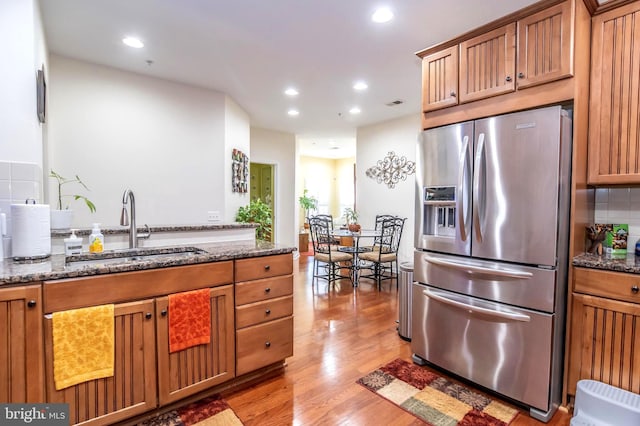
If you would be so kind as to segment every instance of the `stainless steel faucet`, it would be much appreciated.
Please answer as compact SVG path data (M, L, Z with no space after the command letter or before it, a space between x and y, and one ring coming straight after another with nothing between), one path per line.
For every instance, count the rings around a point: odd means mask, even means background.
M121 226L129 226L129 248L138 248L138 238L143 238L145 239L150 237L150 228L145 223L146 230L145 234L138 236L136 224L136 220L135 199L133 191L126 189L123 195L123 206L121 214L120 223ZM130 216L127 211L127 203L130 202Z

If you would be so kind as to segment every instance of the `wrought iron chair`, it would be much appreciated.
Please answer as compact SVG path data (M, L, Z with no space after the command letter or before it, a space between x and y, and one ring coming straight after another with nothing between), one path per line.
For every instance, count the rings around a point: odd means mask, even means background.
M320 279L324 279L330 285L340 279L347 278L353 283L351 276L351 269L352 255L348 253L338 252L333 242L333 236L328 222L325 218L311 217L309 220L310 230L314 254L313 274L312 283L318 283ZM347 270L350 272L348 276L340 274L340 270ZM320 271L324 268L324 274Z
M361 274L359 278L369 278L374 280L379 290L381 289L382 281L396 279L396 285L398 285L397 277L398 267L398 259L397 254L402 234L405 218L392 217L394 218L381 220L379 229L381 233L380 237L375 237L375 240L372 251L359 254L358 259L366 263L360 268L368 269L372 272L368 274ZM394 273L394 264L396 273Z

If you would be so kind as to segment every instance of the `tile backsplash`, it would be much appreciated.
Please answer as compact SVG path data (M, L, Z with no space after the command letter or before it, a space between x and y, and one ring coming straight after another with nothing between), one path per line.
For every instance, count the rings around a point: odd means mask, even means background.
M5 257L10 257L11 213L11 204L24 203L26 199L34 199L37 203L41 203L43 198L42 183L43 177L41 168L38 164L21 162L10 162L0 161L0 213L5 213L7 218L7 235L1 238L3 244Z
M640 188L597 188L595 194L595 223L622 224L629 224L628 253L633 253L636 241L640 238Z

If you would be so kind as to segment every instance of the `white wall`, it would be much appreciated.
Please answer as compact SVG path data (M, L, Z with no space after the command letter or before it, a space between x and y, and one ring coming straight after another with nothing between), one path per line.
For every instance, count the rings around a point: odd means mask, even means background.
M249 117L246 112L240 108L238 104L229 97L225 95L225 134L224 139L225 143L224 154L224 188L228 193L224 212L223 213L222 221L226 223L234 221L239 207L247 205L250 202L249 193L234 193L232 190L232 153L234 149L238 149L247 155L251 160L250 151L251 144L250 137Z
M299 224L297 215L298 211L298 204L295 190L296 164L296 140L293 134L251 127L251 152L250 161L252 162L275 165L275 222L273 227L275 231L275 243L293 246L298 246L298 234Z
M399 261L413 261L414 208L415 174L409 175L405 181L400 181L392 190L386 185L366 176L366 170L381 160L391 151L412 161L416 161L416 150L417 138L420 131L420 115L416 114L364 127L358 128L356 146L356 209L359 214L359 223L365 228L373 228L376 214L390 214L408 218L406 219L399 251Z
M44 39L39 8L36 0L3 0L0 4L0 38L4 41L0 43L0 111L0 161L36 163L41 167L43 163L42 144L42 129L36 115L36 72L44 64L46 74L48 69L46 45Z
M232 159L225 147L225 137L239 139L239 147L248 146L248 119L238 106L227 100L225 95L218 92L52 55L50 62L50 108L49 139L51 168L68 178L78 174L91 190L86 194L97 206L97 213L91 215L85 207L74 201L74 226L84 227L95 221L106 225L118 225L123 191L128 187L135 192L138 224L181 224L206 223L208 211L217 210L224 214L228 210L226 203L231 197L231 185L227 183L228 176L226 165Z

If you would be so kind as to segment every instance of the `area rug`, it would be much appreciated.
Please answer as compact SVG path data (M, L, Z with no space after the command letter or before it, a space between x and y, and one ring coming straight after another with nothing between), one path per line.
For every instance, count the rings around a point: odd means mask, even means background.
M214 395L184 406L137 424L137 426L191 426L195 425L202 426L239 426L244 425L224 399L219 395Z
M459 384L453 382L431 371L401 359L397 359L360 378L357 382L366 388L433 426L477 425L486 426L505 426L511 423L518 413L517 410Z

